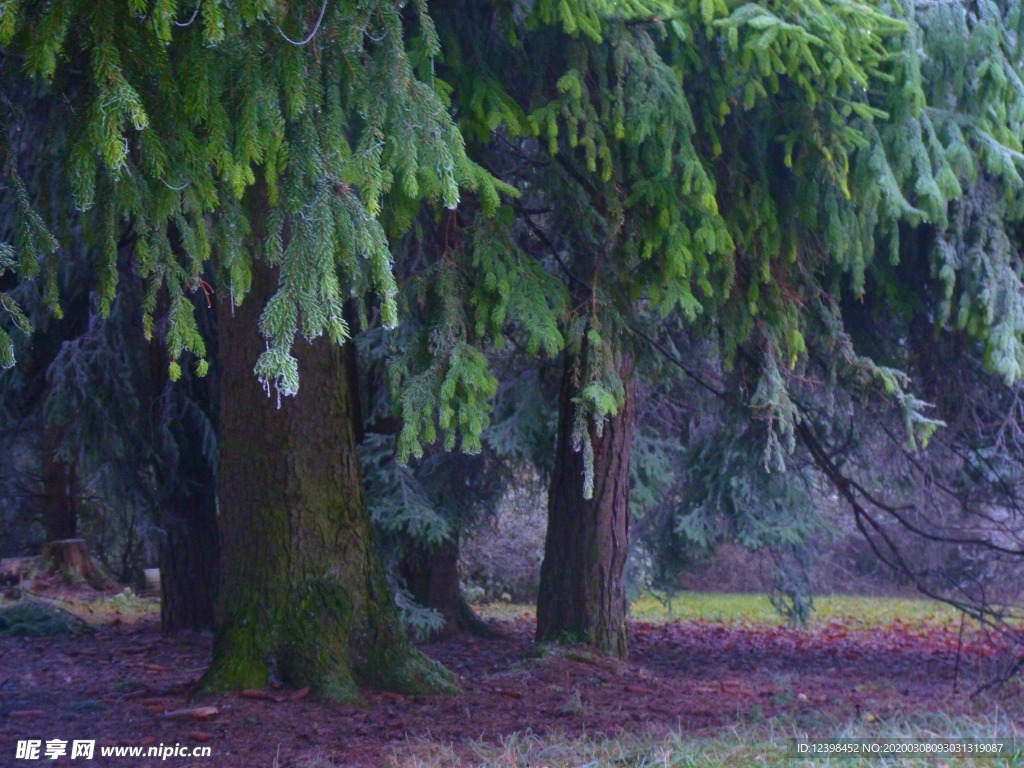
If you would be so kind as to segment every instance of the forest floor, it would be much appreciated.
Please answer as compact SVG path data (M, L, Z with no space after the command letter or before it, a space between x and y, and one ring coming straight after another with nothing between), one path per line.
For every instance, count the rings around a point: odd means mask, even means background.
M271 768L333 766L479 765L481 750L504 749L521 734L548 742L645 734L645 738L710 737L732 729L768 725L781 732L829 737L843 723L879 724L938 713L947 718L972 717L995 711L1016 730L1022 695L1012 682L980 697L969 694L1005 661L983 636L946 619L889 620L877 625L830 616L808 630L790 630L762 621L691 618L630 623L630 661L621 663L572 648L535 647L531 613L520 609L491 611L490 621L504 636L493 641L465 637L420 647L460 677L461 694L439 698L367 692L365 707L331 705L286 688L193 698L194 688L210 657L211 637L200 633L161 634L157 617L139 598L104 598L84 611L98 627L69 637L0 637L0 767L30 766L35 762L14 759L17 740L96 740L93 762L63 757L44 764L141 767ZM99 746L156 746L210 746L210 758L100 758ZM541 765L530 760L498 762L492 764Z

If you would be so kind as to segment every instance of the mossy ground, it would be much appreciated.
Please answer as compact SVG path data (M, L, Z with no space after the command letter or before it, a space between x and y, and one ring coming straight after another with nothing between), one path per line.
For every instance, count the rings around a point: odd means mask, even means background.
M159 616L159 602L154 599L140 597L128 589L118 593L97 593L88 587L79 592L68 589L60 589L57 596L27 594L16 600L0 599L0 633L4 633L3 623L12 623L9 617L17 617L19 625L25 625L15 632L21 636L37 636L49 634L69 634L65 627L73 627L75 631L114 624L133 624L152 620Z
M15 637L40 637L58 635L71 635L89 631L91 627L72 614L53 605L35 599L25 599L0 609L0 636Z

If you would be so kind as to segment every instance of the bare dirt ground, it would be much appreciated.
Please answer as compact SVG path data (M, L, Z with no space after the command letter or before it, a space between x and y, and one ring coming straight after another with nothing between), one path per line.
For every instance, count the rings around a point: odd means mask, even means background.
M616 662L572 649L538 650L532 643L533 622L529 617L493 622L506 636L499 640L458 639L421 648L460 676L462 692L456 696L432 697L366 692L364 707L332 705L286 688L194 698L193 692L210 656L211 637L203 634L162 634L154 615L70 637L0 638L0 768L15 768L35 764L104 766L98 751L91 763L66 757L36 762L13 759L18 739L90 739L101 745L207 745L211 758L107 759L110 766L192 766L242 768L302 766L318 754L339 766L382 766L423 739L458 745L481 739L496 742L516 730L565 737L677 730L687 734L708 734L731 725L775 718L810 732L853 718L885 718L935 710L957 715L981 707L1007 707L1020 698L1003 688L997 700L968 698L974 684L994 668L994 651L979 638L960 639L954 627L855 629L836 622L811 632L695 621L681 624L632 624L630 662ZM173 715L177 711L196 708L206 717Z

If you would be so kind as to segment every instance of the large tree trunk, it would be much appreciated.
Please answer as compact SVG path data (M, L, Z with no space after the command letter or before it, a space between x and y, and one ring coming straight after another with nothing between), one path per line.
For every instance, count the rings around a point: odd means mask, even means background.
M311 344L298 340L296 349L301 375L301 391L278 407L253 376L253 365L265 345L256 325L271 290L272 274L261 264L254 271L252 292L238 309L219 303L220 433L219 519L221 534L221 575L213 659L204 681L208 690L259 688L275 678L294 686L309 686L319 696L340 701L357 700L359 685L405 692L434 692L451 688L448 673L415 650L402 630L364 507L356 449L348 375L342 351L323 337Z
M612 657L625 658L628 652L625 626L626 602L623 573L627 555L629 517L630 459L635 420L633 362L626 356L619 369L625 388L625 400L616 416L606 421L599 436L594 425L588 427L594 450L594 484L592 498L584 498L584 460L582 452L574 450L572 436L576 392L570 360L566 364L560 398L560 411L555 463L549 492L548 521L537 608L537 642L575 642L587 644Z
M459 533L454 528L449 538L432 547L413 545L402 559L401 570L408 590L417 603L438 612L445 622L442 628L431 634L431 639L441 639L464 633L484 637L493 637L499 635L472 610L461 591L458 570L459 544Z

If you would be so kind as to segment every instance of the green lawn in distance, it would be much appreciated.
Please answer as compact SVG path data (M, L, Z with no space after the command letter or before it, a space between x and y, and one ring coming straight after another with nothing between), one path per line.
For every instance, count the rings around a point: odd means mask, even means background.
M779 626L787 622L773 607L767 595L762 593L711 593L681 592L670 600L649 593L631 603L630 617L643 622L687 621L701 620L733 624ZM959 613L951 607L938 601L916 598L870 597L842 595L823 595L815 598L809 626L813 628L839 619L852 628L861 627L889 626L898 621L912 627L957 624L960 619ZM485 618L508 620L534 617L534 606L502 602L475 605L476 610Z
M674 620L703 620L730 623L746 623L778 625L786 621L774 608L766 594L740 594L683 592L669 600L651 595L642 597L631 604L631 616L637 620L655 622ZM910 625L955 623L959 621L959 613L952 607L934 600L911 598L871 597L840 595L824 595L815 598L810 627L838 619L859 626L877 626L890 625L897 621Z

